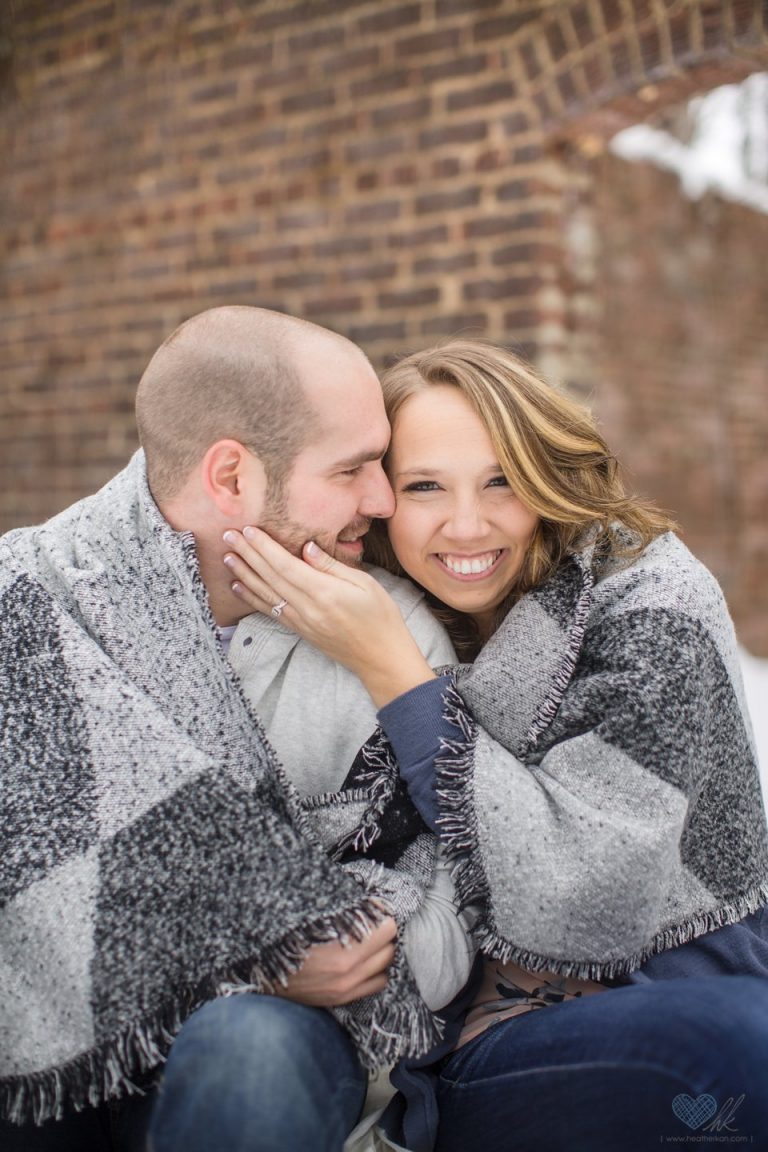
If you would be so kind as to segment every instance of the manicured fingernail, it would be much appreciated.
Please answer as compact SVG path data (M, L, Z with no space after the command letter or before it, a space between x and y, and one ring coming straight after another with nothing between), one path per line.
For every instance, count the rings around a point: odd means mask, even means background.
M230 554L225 554L223 559L224 564L231 568L234 564L234 557Z
M320 555L320 550L317 544L312 539L306 543L305 548L306 555L310 557L315 558Z
M235 545L237 541L236 532L229 530L223 534L223 541L231 545Z
M253 538L255 534L254 528L250 526L246 526L243 530L243 535L249 540Z

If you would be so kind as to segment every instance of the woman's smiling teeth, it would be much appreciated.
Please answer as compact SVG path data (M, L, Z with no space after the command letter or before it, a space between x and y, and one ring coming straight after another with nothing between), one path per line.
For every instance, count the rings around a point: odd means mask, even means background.
M502 549L470 557L466 557L449 554L437 553L438 558L450 571L460 575L479 574L487 571L495 564L501 554Z

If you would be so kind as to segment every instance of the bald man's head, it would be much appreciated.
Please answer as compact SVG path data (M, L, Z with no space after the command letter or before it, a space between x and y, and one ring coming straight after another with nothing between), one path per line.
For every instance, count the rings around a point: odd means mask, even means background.
M239 441L260 459L266 471L270 498L277 500L297 454L321 432L315 408L304 386L313 348L337 351L340 356L364 355L345 338L303 320L262 309L243 306L230 306L208 310L184 322L157 350L140 381L136 401L136 416L141 443L146 455L150 489L158 502L174 498L212 443L229 438Z

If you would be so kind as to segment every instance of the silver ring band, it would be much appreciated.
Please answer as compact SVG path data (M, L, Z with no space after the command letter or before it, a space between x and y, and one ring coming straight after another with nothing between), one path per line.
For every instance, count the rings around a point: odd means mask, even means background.
M280 616L287 603L287 599L282 599L271 608L271 614L276 618Z

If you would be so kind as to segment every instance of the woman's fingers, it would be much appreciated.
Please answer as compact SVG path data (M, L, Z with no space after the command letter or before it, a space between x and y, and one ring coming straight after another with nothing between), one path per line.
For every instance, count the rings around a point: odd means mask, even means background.
M257 567L266 580L271 574L287 582L290 587L296 588L310 596L316 595L318 590L324 586L324 582L319 581L318 575L331 573L334 580L338 580L358 586L365 581L365 575L348 565L338 562L324 551L312 540L304 546L304 555L311 564L291 554L269 535L256 527L245 527L243 533L244 543L250 547L250 553L238 545L232 545L249 564L253 555L258 557Z
M229 529L222 538L232 551L224 558L227 565L246 586L250 590L258 594L267 589L284 595L283 586L292 587L289 567L286 572L274 567L262 553L260 546L261 540L254 537L253 541L246 539L242 533ZM281 554L296 565L303 566L301 561L294 557L279 545L275 545ZM259 537L269 538L263 533L259 533Z
M281 598L270 585L259 576L239 557L233 553L229 553L224 556L224 563L228 568L233 580L233 589L240 598L260 611L264 610L265 605L268 609Z

